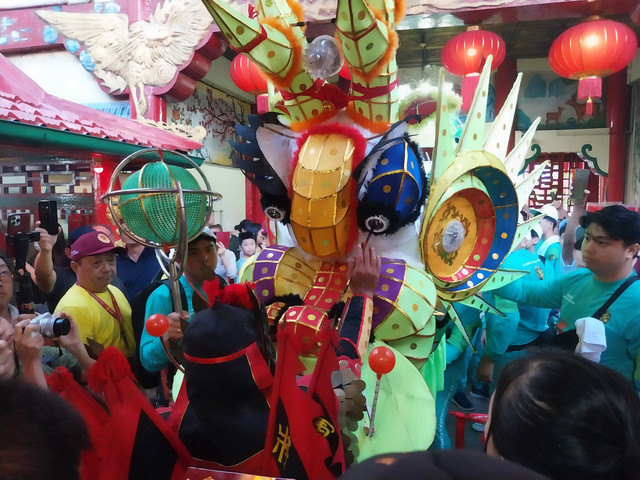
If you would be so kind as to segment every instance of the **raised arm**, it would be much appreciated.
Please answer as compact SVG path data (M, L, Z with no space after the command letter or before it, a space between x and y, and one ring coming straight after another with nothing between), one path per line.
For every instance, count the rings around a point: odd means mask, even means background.
M37 286L44 295L50 294L54 287L57 276L53 267L52 250L57 239L57 235L49 235L45 229L39 227L40 222L37 222L35 231L40 233L40 241L39 239L40 250L34 261L34 281ZM62 231L59 227L58 235Z
M573 252L576 239L575 235L575 231L579 224L580 219L585 212L588 196L590 192L589 190L585 190L583 199L574 202L573 208L568 220L564 236L562 247L562 258L565 265L571 265L574 261Z

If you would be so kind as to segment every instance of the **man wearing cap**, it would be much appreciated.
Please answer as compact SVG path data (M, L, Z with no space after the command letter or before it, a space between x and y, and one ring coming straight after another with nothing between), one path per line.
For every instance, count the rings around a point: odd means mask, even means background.
M40 238L39 242L40 250L34 261L34 282L46 299L50 312L54 312L59 301L63 296L76 281L76 275L71 267L60 267L53 264L52 250L61 231L56 235L51 235L44 229L39 227L39 222L37 222L35 231L40 233ZM68 247L65 250L67 257L70 257L70 248L77 239L83 234L95 231L92 227L86 226L82 226L70 231L67 243ZM122 291L126 291L124 285L117 276L113 278L113 285Z
M182 315L175 314L170 289L165 285L161 285L150 294L146 304L145 319L154 314L162 314L169 316L170 326L164 337L165 341L182 339L183 334L180 324L180 319L189 320L195 313L194 302L208 305L207 296L203 289L203 282L216 279L217 252L216 237L207 226L202 233L188 244L188 249L184 272L179 281L187 300L187 305L183 305ZM140 360L144 368L151 372L160 371L170 363L162 346L160 339L149 335L147 331L143 329L140 341Z
M70 255L71 266L77 277L77 281L60 300L56 310L68 313L76 320L81 340L90 346L90 340L99 344L103 347L115 346L127 357L131 356L135 350L135 343L131 319L131 308L123 292L110 284L116 274L116 254L121 253L125 250L115 246L108 236L101 232L93 231L80 236L73 244Z
M531 210L533 212L543 216L540 224L542 231L541 241L536 245L536 251L538 255L552 261L561 257L562 252L562 248L559 242L560 238L556 231L558 219L558 213L556 209L553 205L548 204L537 210Z

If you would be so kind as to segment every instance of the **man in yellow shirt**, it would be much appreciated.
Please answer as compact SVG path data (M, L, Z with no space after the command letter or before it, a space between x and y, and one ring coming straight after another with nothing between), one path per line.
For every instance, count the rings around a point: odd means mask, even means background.
M131 308L122 291L110 284L116 273L116 254L125 250L117 246L103 233L95 231L80 236L73 244L70 257L72 261L71 266L77 277L77 282L70 288L57 305L57 310L66 312L74 318L78 326L80 338L85 344L89 344L89 339L105 347L115 346L127 357L132 356L135 350L135 343L131 319Z

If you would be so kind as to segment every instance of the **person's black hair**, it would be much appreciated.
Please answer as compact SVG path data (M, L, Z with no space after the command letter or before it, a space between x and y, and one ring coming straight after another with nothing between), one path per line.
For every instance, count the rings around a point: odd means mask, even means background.
M632 211L621 205L612 205L593 212L588 212L581 217L580 221L580 225L586 230L590 224L594 223L600 226L606 232L608 236L614 240L622 240L625 248L636 243L640 243L640 213Z
M548 216L544 216L543 219L549 221L553 224L553 225L555 229L558 225L558 221L552 217L547 215Z
M257 241L256 238L256 234L253 233L249 231L245 232L240 232L240 234L238 236L240 243L245 240L247 239L251 239L255 241Z
M12 259L9 258L4 252L0 252L0 260L4 261L4 262L11 273L12 275L15 274L15 265Z
M498 455L537 471L553 479L564 480L579 480L640 479L640 400L631 382L617 372L572 353L545 349L509 363L502 371L494 395L487 439L492 441Z
M90 442L87 428L79 413L60 397L44 389L29 384L18 378L0 379L0 468L0 477L4 480L42 479L51 480L80 480L79 468L82 450L89 447Z
M460 480L464 479L475 480L515 479L520 480L544 480L546 477L514 463L485 455L478 451L462 449L451 449L447 450L417 451L405 453L387 453L368 458L348 468L337 480Z

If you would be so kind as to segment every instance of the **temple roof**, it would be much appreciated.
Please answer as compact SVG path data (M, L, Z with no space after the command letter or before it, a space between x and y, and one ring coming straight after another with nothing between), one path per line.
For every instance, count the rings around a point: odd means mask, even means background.
M147 147L186 152L200 148L202 143L140 122L99 111L47 93L37 84L4 56L0 54L0 144L19 142L20 138L15 138L16 133L15 124L41 128L42 139L46 142L47 131L53 130L67 133L67 137L58 137L57 147L63 147L68 140L68 147L74 150L86 148L95 153L122 155L123 151L122 146L110 145L114 143L126 144L135 150ZM89 147L82 137L88 141L101 138L105 142L91 142ZM11 136L6 134L11 130ZM32 138L33 132L28 137Z

